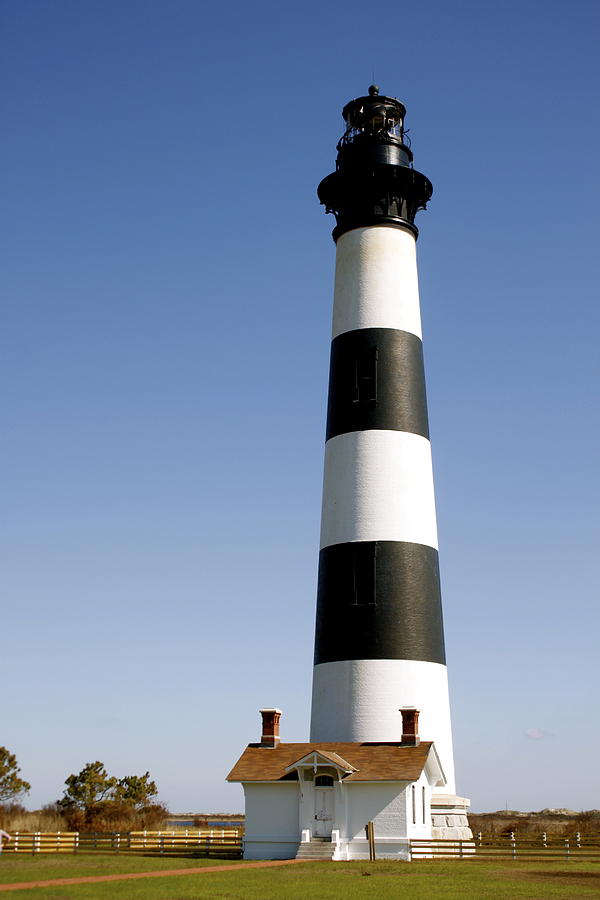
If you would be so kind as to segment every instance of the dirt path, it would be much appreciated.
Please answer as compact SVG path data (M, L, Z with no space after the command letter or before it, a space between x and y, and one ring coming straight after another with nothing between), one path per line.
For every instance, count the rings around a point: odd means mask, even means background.
M64 886L88 883L95 883L155 877L162 877L199 874L238 870L244 871L251 868L274 867L307 862L307 860L288 859L290 860L280 860L249 862L243 865L238 864L232 865L217 865L192 868L161 870L137 873L117 874L101 876L90 876L75 878L60 878L54 879L0 884L0 892L5 891L27 889L52 886Z

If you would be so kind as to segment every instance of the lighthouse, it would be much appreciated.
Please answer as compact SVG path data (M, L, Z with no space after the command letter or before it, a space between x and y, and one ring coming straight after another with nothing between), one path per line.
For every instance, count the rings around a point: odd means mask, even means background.
M279 739L280 708L262 708L261 742L249 743L227 778L244 786L246 811L244 858L363 859L371 858L370 840L378 858L411 859L411 841L435 838L471 839L466 812L470 801L456 795L440 587L434 491L424 372L416 256L416 213L425 207L433 191L428 179L413 168L413 157L404 132L404 104L370 86L368 95L351 101L342 109L346 127L338 146L336 170L322 181L317 192L327 211L335 215L336 266L322 508L310 742L286 743Z
M318 195L327 212L335 214L336 261L321 527L310 741L390 742L399 740L400 708L419 709L421 739L434 742L445 774L447 795L455 794L453 753L438 560L438 544L425 383L416 255L416 213L425 207L433 192L429 179L413 168L413 155L404 131L405 106L396 99L380 95L377 86L371 86L367 95L350 101L342 111L346 129L338 144L336 170L319 184Z

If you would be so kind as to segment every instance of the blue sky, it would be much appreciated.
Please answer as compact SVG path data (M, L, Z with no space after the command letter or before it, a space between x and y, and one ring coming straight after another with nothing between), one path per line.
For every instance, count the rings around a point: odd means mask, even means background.
M222 780L244 744L259 737L259 706L280 706L284 740L307 740L334 255L330 219L317 204L315 185L333 169L343 105L374 81L406 103L416 165L435 185L430 208L420 215L419 266L458 788L478 810L599 807L598 771L564 764L574 750L600 743L598 708L598 350L598 5L591 2L390 2L207 4L185 0L2 0L3 266L1 361L2 742L18 755L33 807L60 797L66 776L98 758L117 776L150 770L172 811L240 811L241 789Z

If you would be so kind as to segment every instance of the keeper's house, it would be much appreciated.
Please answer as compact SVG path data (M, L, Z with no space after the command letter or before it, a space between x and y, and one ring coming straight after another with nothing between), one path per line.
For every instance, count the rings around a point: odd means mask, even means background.
M410 839L430 839L432 835L432 790L439 792L446 782L433 742L420 742L417 729L418 710L402 709L402 735L398 743L352 742L303 743L279 743L280 710L264 708L261 742L249 744L226 779L231 782L241 782L244 788L246 821L244 859L330 858L341 860L370 858L365 825L373 821L377 858L408 859Z

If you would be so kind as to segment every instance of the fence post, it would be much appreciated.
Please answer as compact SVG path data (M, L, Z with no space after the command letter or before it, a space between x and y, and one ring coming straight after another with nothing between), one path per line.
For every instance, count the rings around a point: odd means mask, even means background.
M544 831L542 834L542 843L543 847L547 848L547 833Z
M164 836L159 831L159 851L160 855L164 855Z
M376 857L375 842L374 828L374 824L371 820L367 824L366 829L367 837L369 845L369 855L370 861L375 861Z
M15 853L19 851L18 850L19 832L17 831L15 834L14 841L13 850Z
M514 832L510 832L510 837L512 848L512 858L514 862L516 859L517 854L516 845L516 841Z
M581 837L580 832L576 832L575 839L576 837L576 844L579 849L581 846Z
M570 851L569 840L565 838L565 861L569 861Z
M79 832L76 832L75 835L74 839L73 852L76 853L78 852L79 842Z

